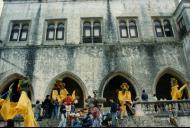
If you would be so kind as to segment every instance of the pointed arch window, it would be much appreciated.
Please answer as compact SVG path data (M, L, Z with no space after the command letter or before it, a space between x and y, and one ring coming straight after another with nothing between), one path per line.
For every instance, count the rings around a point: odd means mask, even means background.
M169 21L170 20L165 20L163 21L164 25L164 29L165 35L167 37L173 37L173 33L171 25Z
M64 24L63 23L59 23L57 27L56 34L56 39L59 40L63 40L64 38Z
M127 38L128 36L128 32L127 28L126 21L122 20L123 21L120 21L119 25L120 33L120 37L123 38Z
M19 36L20 28L20 24L14 24L11 31L10 41L17 41Z
M26 41L28 36L29 26L29 24L23 24L21 30L20 36L19 40L22 41Z
M49 24L47 28L46 40L54 40L55 30L55 24Z
M155 20L154 22L156 35L158 37L164 37L164 35L161 23L159 20Z
M131 38L135 38L138 37L137 26L136 25L136 21L135 20L131 20L130 22L129 20L129 30L130 36Z

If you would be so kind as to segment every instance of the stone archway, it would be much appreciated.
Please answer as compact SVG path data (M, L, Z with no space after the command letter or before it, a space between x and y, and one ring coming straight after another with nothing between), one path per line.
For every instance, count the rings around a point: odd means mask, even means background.
M5 92L8 92L10 85L14 84L13 85L12 89L13 93L11 94L14 94L10 97L13 97L10 99L14 102L17 102L20 96L20 94L17 90L17 87L19 80L23 79L25 77L22 75L17 73L13 73L15 74L12 74L8 76L1 81L0 92L1 95L4 95L2 98L6 98L8 96L3 94L7 93ZM32 100L34 99L33 90L32 86L30 86L28 93L28 97Z
M63 72L65 73L62 73L54 77L50 82L46 90L45 94L47 94L44 96L49 95L50 95L53 88L56 80L58 79L65 83L66 85L66 87L65 87L69 93L69 94L73 94L72 93L75 89L76 93L76 94L79 98L79 104L75 107L80 107L78 108L84 107L84 100L86 99L87 95L87 90L85 86L84 85L84 84L81 79L72 73L68 72Z
M129 85L129 89L131 92L132 96L132 100L133 100L137 97L139 93L138 94L138 90L136 86L138 85L135 79L128 74L121 72L112 72L114 73L110 73L106 78L105 76L105 79L101 85L99 89L100 95L102 97L106 98L108 102L108 99L112 98L116 101L118 100L117 97L117 91L119 91L121 89L120 86L123 82L127 82ZM104 105L105 107L108 106L109 106L109 104L107 101Z
M159 72L155 80L154 84L153 88L154 86L154 94L156 94L156 95L158 99L158 100L163 99L171 100L171 84L170 82L171 78L175 78L178 81L179 87L183 86L186 81L184 75L178 71L174 69L170 68L167 68ZM184 91L182 98L188 99L187 98L189 97L188 93L188 89L186 88Z

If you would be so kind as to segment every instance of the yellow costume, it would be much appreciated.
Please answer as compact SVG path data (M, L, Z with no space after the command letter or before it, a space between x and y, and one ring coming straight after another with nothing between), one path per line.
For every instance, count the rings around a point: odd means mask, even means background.
M59 99L59 95L57 90L52 90L52 98L55 102L56 99Z
M122 83L121 87L122 89L122 90L118 92L118 98L121 105L121 117L126 116L126 104L130 104L131 106L132 102L131 97L131 92L127 89L129 89L129 87L127 83Z
M171 94L172 100L178 100L182 99L183 91L187 86L187 84L184 84L179 90L178 88L179 86L177 80L174 78L172 78L171 81L171 87L172 85L171 90Z
M57 99L60 104L64 101L63 100L67 97L67 94L69 94L66 88L65 89L65 84L61 82L63 81L60 80L56 80L55 86L58 86L59 91L60 89L60 94L58 94L58 90L54 89L52 92L52 99L55 100ZM75 99L75 89L72 94L72 97L74 101Z
M0 99L0 106L2 106L0 111L1 115L5 121L10 120L8 119L12 119L17 115L23 115L24 119L24 127L38 127L38 125L35 119L34 114L32 109L32 105L30 100L27 95L25 91L22 91L18 103L10 102L9 98L8 100Z
M64 88L65 89L61 89L60 92L60 99L63 100L67 97L67 94L69 94L67 90Z

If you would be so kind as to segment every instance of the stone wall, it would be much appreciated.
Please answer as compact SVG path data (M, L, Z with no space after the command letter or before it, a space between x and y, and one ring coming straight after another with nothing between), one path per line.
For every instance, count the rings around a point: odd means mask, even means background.
M88 90L85 95L90 94L92 95L92 91L95 89L102 91L104 91L99 88L104 88L104 79L110 74L116 72L122 72L130 75L133 79L131 82L137 91L137 95L140 95L142 88L146 88L147 92L154 93L154 81L161 71L163 71L168 68L174 69L182 73L184 78L187 78L187 73L183 51L182 45L178 43L168 44L164 43L162 44L155 44L149 45L144 44L132 45L91 45L87 46L79 45L66 45L61 47L53 46L30 46L24 47L4 48L0 50L1 56L0 66L2 70L1 71L1 80L10 75L14 73L21 73L19 74L30 76L32 80L32 84L34 89L35 97L42 99L44 98L45 94L48 94L47 89L52 87L51 82L56 76L65 72L69 72L77 76L84 84L84 90Z
M187 63L188 67L187 65L188 68L188 71L190 71L190 66L189 68L190 62L190 55L189 57L190 53L190 33L189 34L188 33L184 39L183 38L183 43L184 47L183 45L184 49L185 56ZM189 76L190 78L190 74L189 72Z
M4 43L6 45L23 45L19 43L15 43L7 42L9 39L11 26L10 25L11 21L18 20L31 20L31 29L29 39L27 44L34 45L47 44L45 40L45 27L46 20L51 19L67 19L66 30L66 44L79 44L81 41L81 18L99 17L103 18L102 28L103 42L112 43L112 41L119 41L117 17L138 17L138 22L139 36L138 40L145 40L151 43L154 39L154 33L153 24L151 18L153 16L171 16L176 8L174 0L158 0L154 1L150 0L100 0L96 1L92 0L70 1L63 0L51 2L47 2L23 1L5 1L2 13L1 22L2 26L0 32L0 38ZM57 42L52 42L53 45ZM132 39L131 42L135 42ZM108 28L111 26L111 29Z

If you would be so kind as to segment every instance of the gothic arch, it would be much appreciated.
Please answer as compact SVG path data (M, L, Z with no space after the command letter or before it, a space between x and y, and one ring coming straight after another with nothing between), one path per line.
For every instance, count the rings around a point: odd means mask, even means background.
M81 90L83 97L83 103L87 96L87 91L86 87L80 78L74 74L70 72L63 72L63 73L56 75L49 83L47 88L46 89L44 97L45 99L45 96L51 94L51 92L54 86L56 80L58 79L65 80L63 79L68 79L73 80L76 84L77 82L77 84ZM84 103L83 104L84 106Z
M0 83L1 87L0 85L0 92L1 96L3 92L4 94L4 91L8 89L8 88L12 83L16 81L25 78L23 77L25 76L20 73L12 73L14 74L10 74L3 78ZM35 100L34 99L33 87L31 86L30 90L31 92L30 96L31 100Z
M139 89L140 89L139 85L135 79L136 78L134 78L129 74L125 72L120 71L116 71L114 72L109 73L106 77L105 77L101 83L100 87L99 88L99 96L103 97L105 89L109 82L116 77L118 77L118 76L123 78L127 80L125 81L128 81L132 87L135 92L134 92L136 96L137 97L138 97L140 93L139 94Z
M179 71L175 69L170 67L168 67L164 68L163 70L161 70L158 72L153 84L153 89L152 90L153 94L156 94L157 92L156 93L157 89L158 83L160 79L164 76L169 75L176 78L179 82L179 83L183 84L188 80L186 80L184 75ZM188 94L188 92L187 93L188 98L189 97ZM186 88L186 91L189 91L187 90Z

